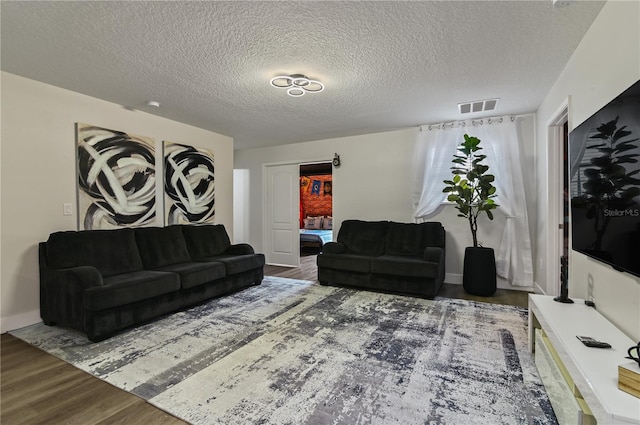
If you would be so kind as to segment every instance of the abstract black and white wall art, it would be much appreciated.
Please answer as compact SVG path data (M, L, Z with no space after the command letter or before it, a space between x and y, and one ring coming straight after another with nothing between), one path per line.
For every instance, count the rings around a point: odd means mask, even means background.
M90 125L77 123L77 162L78 184L79 230L120 228L121 227L138 227L155 224L156 203L155 150L153 139Z
M165 221L166 225L192 223L213 223L215 216L215 196L214 157L213 153L205 149L164 141L164 179L165 201Z

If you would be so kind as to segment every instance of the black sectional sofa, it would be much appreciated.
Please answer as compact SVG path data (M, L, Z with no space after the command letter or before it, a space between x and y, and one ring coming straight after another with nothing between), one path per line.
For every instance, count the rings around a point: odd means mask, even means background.
M336 242L331 242L324 245L323 252L317 256L318 278L321 285L337 285L392 292L409 294L431 299L436 296L444 280L445 268L445 231L440 222L410 223L400 223L389 221L376 221L346 220L341 225Z
M232 244L223 225L176 225L167 227L59 232L51 234L48 240L39 244L40 282L40 302L41 316L45 324L69 327L85 333L92 342L100 341L125 328L148 321L159 316L262 282L264 271L265 258L247 244Z

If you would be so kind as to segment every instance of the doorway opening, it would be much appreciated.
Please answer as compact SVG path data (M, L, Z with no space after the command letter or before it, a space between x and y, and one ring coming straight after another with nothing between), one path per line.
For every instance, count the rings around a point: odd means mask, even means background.
M333 170L331 162L300 164L300 201L299 210L300 232L300 255L313 255L321 252L324 244L333 240Z

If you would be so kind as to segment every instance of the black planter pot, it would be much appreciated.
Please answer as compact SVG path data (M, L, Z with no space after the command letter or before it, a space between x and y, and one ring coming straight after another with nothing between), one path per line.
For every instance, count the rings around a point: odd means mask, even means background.
M494 250L492 248L480 247L467 247L465 251L463 277L463 286L466 292L473 295L482 296L493 296L497 289L496 276L496 270Z

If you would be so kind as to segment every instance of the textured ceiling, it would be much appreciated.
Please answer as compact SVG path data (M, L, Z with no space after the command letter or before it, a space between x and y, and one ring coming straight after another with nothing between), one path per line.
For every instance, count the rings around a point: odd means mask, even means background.
M499 97L498 108L490 113L465 115L470 118L534 112L605 2L578 1L565 8L554 8L551 0L538 1L464 1L366 2L362 1L298 2L211 1L163 2L39 2L1 1L1 62L2 70L234 137L236 149L291 143L392 130L427 123L461 119L456 106L460 102ZM301 73L325 83L324 92L293 98L269 85L270 78L281 73ZM152 99L161 102L159 110L145 105Z

